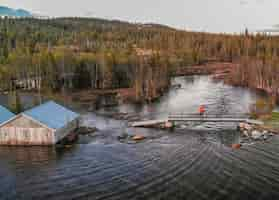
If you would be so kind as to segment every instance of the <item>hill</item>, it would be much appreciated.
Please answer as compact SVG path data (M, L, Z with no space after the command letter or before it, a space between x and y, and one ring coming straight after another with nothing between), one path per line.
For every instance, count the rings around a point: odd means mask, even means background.
M13 9L8 7L2 6L0 6L0 16L18 17L32 17L32 15L29 11L21 9Z

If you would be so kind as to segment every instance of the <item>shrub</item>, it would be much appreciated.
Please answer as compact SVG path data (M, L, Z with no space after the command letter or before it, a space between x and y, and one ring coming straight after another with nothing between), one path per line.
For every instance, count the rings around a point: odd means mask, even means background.
M257 118L265 116L270 116L274 108L274 102L271 98L265 99L262 98L262 99L257 100L255 104L253 104L250 108L250 113L252 118Z

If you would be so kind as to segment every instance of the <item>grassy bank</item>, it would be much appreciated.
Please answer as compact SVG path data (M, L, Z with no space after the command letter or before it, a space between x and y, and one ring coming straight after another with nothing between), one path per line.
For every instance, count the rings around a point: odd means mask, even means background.
M269 118L267 118L264 120L264 124L265 128L266 128L273 131L277 133L279 133L279 112L272 112Z

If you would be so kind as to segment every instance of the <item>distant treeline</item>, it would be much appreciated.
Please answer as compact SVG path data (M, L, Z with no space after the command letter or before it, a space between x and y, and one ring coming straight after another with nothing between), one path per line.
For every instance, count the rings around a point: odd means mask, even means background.
M247 30L244 34L235 35L202 33L177 30L165 26L153 24L134 24L118 21L111 21L99 19L75 18L60 18L47 20L31 19L0 19L0 90L12 90L19 86L35 88L54 92L64 89L72 90L83 89L94 89L135 88L139 100L156 97L160 91L168 86L171 74L179 67L201 64L209 60L224 61L236 61L240 63L240 67L231 79L245 85L254 84L254 79L262 85L266 85L274 91L278 91L278 78L273 74L278 73L279 43L279 37L264 35L250 35ZM258 63L254 66L256 60Z

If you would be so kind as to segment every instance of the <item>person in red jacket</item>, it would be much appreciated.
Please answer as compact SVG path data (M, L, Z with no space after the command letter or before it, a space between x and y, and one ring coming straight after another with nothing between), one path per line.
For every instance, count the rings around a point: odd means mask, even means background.
M202 117L206 111L204 104L203 106L202 104L199 108L199 113Z

